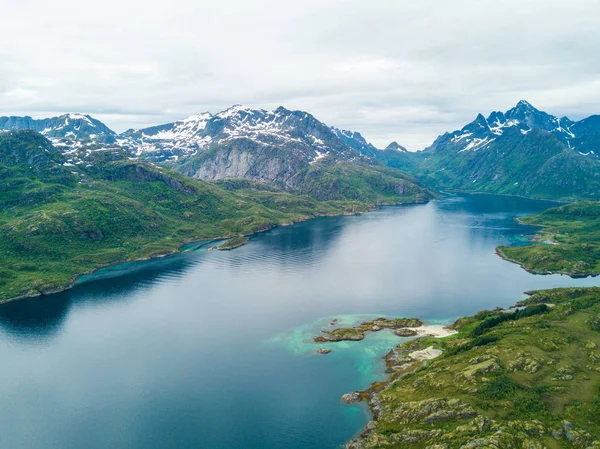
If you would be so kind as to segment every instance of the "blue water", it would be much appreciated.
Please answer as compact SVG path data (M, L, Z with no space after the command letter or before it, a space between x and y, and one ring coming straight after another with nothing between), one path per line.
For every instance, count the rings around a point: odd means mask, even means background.
M449 198L422 205L391 207L360 216L323 218L258 234L245 246L230 252L207 251L210 241L191 247L195 250L170 258L126 265L99 272L68 292L0 306L0 358L3 367L0 388L0 448L85 448L336 449L360 431L370 417L363 406L341 404L339 396L383 377L381 358L399 338L385 332L369 335L363 342L335 344L331 355L317 355L310 339L334 317L353 321L365 315L410 316L441 323L487 308L513 305L526 290L572 285L598 285L599 279L572 279L562 276L534 276L494 255L498 244L524 244L534 229L516 224L512 217L543 210L552 204L515 198L479 195Z

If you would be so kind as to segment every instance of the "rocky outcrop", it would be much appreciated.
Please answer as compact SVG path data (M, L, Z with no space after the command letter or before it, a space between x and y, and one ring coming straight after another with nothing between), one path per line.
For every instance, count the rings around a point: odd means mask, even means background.
M417 332L413 329L409 329L409 327L419 327L424 324L421 320L413 318L396 318L390 319L382 317L371 321L365 322L351 328L339 328L331 331L327 330L321 331L321 335L314 338L313 341L317 343L347 341L359 341L365 338L365 333L370 332L376 332L385 329L395 329L398 333L395 335L404 336L414 336Z
M414 329L406 328L399 328L394 331L394 334L400 337L407 337L416 336L418 332Z
M353 391L355 392L344 394L341 399L343 403L356 403L362 401L362 397L360 392L356 391Z

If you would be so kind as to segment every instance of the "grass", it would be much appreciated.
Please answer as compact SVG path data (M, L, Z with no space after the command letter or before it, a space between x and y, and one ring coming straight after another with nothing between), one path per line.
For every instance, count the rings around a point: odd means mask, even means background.
M378 395L379 412L373 432L362 437L365 448L410 448L511 447L546 447L551 448L600 447L600 336L595 323L600 314L600 288L584 288L531 292L532 296L521 304L526 309L489 327L483 324L496 317L505 316L503 311L488 311L459 320L455 325L458 333L444 339L426 339L405 344L407 351L433 346L443 350L443 355L407 375L393 375ZM566 438L563 421L568 421L571 426L572 442ZM486 328L485 335L474 336L473 329ZM403 354L401 345L396 351ZM389 367L398 362L389 362Z
M232 238L231 238L217 248L220 250L229 250L237 248L243 245L248 242L248 238L244 236L236 236Z
M575 277L600 274L600 202L583 201L550 209L539 214L522 218L522 222L543 227L534 239L547 243L539 243L527 246L513 247L498 247L499 254L509 260L520 264L527 270L534 273L558 273L565 274Z

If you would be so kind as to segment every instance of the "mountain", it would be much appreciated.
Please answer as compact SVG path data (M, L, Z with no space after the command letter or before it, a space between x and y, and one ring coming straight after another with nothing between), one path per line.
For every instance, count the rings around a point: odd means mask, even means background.
M229 181L220 185L191 178L169 168L136 158L131 158L130 153L117 146L86 152L74 163L72 155L32 129L0 132L0 250L3 262L0 272L0 301L16 297L50 293L68 287L78 275L105 265L127 260L152 257L175 252L185 243L202 239L238 236L317 216L362 212L373 208L375 202L401 202L425 200L432 196L428 191L386 173L387 168L381 168L380 176L366 181L362 172L354 176L355 166L336 168L350 171L356 184L346 185L341 174L331 182L340 182L340 188L362 190L356 201L320 201L310 196L289 194L265 184L255 184L248 181ZM395 180L391 185L385 184L388 178ZM371 195L374 201L361 201Z
M92 117L69 114L57 118L36 121L29 118L11 117L3 121L5 129L25 128L40 130L52 139L53 143L61 148L68 165L89 165L91 156L102 152L113 154L119 151L133 157L169 166L191 177L209 181L240 179L265 183L292 193L308 194L320 200L348 200L375 203L418 201L430 199L432 195L407 174L379 165L371 155L379 152L358 133L331 128L306 112L289 110L282 107L269 111L236 105L215 115L204 113L171 123L135 130L131 129L118 136Z
M206 113L173 123L139 130L130 130L117 137L117 142L140 158L165 163L191 177L209 181L240 179L264 183L290 192L310 195L321 200L353 200L376 203L398 202L398 195L408 201L425 200L432 197L415 180L403 173L382 166L368 156L378 151L359 134L329 127L304 111L293 111L280 107L273 111L255 109L237 105L214 115Z
M129 130L118 137L119 144L133 151L136 155L153 161L182 162L217 148L226 147L234 151L241 147L252 147L268 153L274 148L286 151L285 156L309 163L324 158L331 154L348 158L359 157L360 153L347 146L325 125L306 112L289 110L279 106L274 112L237 105L216 114L204 113L173 123L137 130Z
M57 144L67 145L69 142L89 140L102 143L114 143L116 134L104 124L88 115L76 114L65 114L57 117L36 120L28 116L22 117L11 116L9 117L0 117L0 130L6 130L27 129L36 131Z
M403 167L425 182L442 188L517 195L553 199L596 198L600 195L600 161L597 157L600 127L600 119L596 116L576 122L566 118L558 118L537 109L525 101L520 101L516 106L505 113L493 111L487 118L480 114L470 123L461 129L438 137L433 144L422 152L422 161L412 167Z
M395 141L393 141L386 147L384 151L397 151L405 153L409 151L404 147L400 145Z
M344 143L350 147L358 151L362 154L373 157L377 155L378 149L368 142L366 140L360 133L352 131L344 130L339 129L331 126L331 129L336 136Z

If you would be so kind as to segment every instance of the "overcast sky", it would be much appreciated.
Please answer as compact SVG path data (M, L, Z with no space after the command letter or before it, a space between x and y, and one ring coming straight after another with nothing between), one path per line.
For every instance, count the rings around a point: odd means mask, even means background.
M217 112L235 103L270 109L280 106L308 111L327 124L358 131L379 147L395 140L411 149L425 148L438 134L461 127L479 112L508 109L521 98L555 115L567 115L575 119L600 112L600 26L600 0L410 0L302 0L175 0L159 2L144 0L105 0L96 3L69 0L1 0L0 31L0 115L28 115L44 117L66 112L90 113L118 132L128 128L168 122L204 111Z

